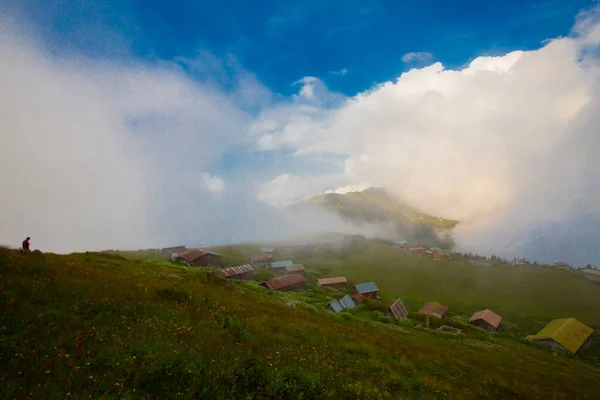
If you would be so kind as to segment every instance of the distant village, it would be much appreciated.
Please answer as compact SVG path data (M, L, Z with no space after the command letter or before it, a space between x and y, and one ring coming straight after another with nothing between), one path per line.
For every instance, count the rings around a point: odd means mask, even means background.
M362 235L348 235L338 241L321 243L303 243L277 247L261 248L259 252L249 258L247 264L225 268L221 268L221 254L201 249L188 249L184 246L167 247L161 250L170 255L171 260L190 266L214 268L217 275L224 280L254 280L256 276L255 267L266 268L277 276L261 282L260 286L268 290L284 292L291 291L299 292L304 291L307 280L305 266L282 256L300 249L324 247L335 245L353 244L366 238ZM463 254L435 247L416 245L411 246L406 240L389 241L390 245L412 256L427 257L441 262L453 260L454 258L467 259L470 264L477 266L488 266L499 263L531 268L553 268L567 270L577 270L589 279L600 280L600 270L588 264L583 267L576 267L562 261L555 262L551 265L533 262L523 259L515 259L511 261L494 256L489 258L471 254ZM538 334L530 335L526 338L573 354L590 344L593 329L573 318L561 318L550 321ZM337 289L342 296L329 302L324 308L332 313L340 313L352 309L365 302L380 302L379 289L375 282L357 283L348 288L348 279L343 276L317 278L316 283L319 287ZM449 306L435 301L425 302L416 314L423 317L423 323L415 328L447 333L460 333L461 329L443 324L434 330L430 329L430 318L443 322L449 315ZM488 331L497 331L502 329L502 317L490 309L475 311L469 319L469 324ZM386 316L395 319L407 319L409 312L400 298L389 306Z

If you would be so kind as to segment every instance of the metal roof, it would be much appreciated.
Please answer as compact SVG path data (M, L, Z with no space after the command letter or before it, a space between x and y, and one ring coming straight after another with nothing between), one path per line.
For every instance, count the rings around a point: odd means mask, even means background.
M184 246L173 246L171 247L167 247L162 249L161 251L171 253L176 253L185 251L188 249Z
M400 245L404 245L408 244L408 242L404 240L399 240L401 241L395 241L394 244Z
M419 246L417 247L412 247L407 250L411 251L424 251L425 249L425 247Z
M273 248L262 248L261 247L260 252L265 253L271 253L275 251L275 249Z
M428 314L437 316L438 318L440 317L448 311L448 307L440 303L436 302L426 302L422 308L417 312L420 314Z
M553 340L572 353L576 353L592 334L593 329L573 318L565 318L561 319L556 319L552 321L537 334L526 337L531 340Z
M355 286L356 290L361 294L374 292L379 290L375 284L376 283L370 282L369 283L365 283L357 284Z
M244 265L231 267L219 270L217 272L219 275L225 278L229 278L235 276L244 274L250 272L254 272L254 271L251 265L247 264Z
M351 297L350 295L346 295L339 300L339 303L346 309L351 309L355 307L356 305L354 301Z
M392 315L396 318L407 318L408 316L408 312L401 299L397 299L390 307L390 311Z
M584 269L580 271L583 273L596 275L600 275L600 271L595 270L591 269Z
M204 253L213 255L217 256L221 256L220 254L210 251L204 250Z
M289 272L304 271L305 269L304 265L302 264L292 264L294 265L284 267L288 273Z
M286 268L286 267L294 265L293 261L289 260L285 260L287 261L282 261L272 262L271 265L272 268Z
M255 256L251 256L250 259L252 262L256 262L271 261L272 259L272 255L264 254L260 254L262 255Z
M264 283L266 287L272 290L278 290L297 284L306 282L306 278L300 274L290 274L268 280Z
M356 293L351 296L356 302L360 304L361 303L368 299L360 293Z
M488 309L476 312L475 312L471 318L470 317L469 323L478 320L482 320L486 322L490 325L497 329L500 324L502 319L499 315Z
M328 306L336 313L343 311L344 307L342 306L338 300L332 300L332 301L328 303Z
M197 259L203 256L205 253L204 251L197 249L192 249L178 254L177 258L180 258L188 262L192 262Z
M318 284L322 286L329 285L346 283L347 281L348 280L344 277L331 277L329 278L324 278L318 279Z

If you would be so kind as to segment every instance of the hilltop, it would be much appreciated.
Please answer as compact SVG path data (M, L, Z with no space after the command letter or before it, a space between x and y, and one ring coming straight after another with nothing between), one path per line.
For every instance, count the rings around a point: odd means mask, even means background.
M362 191L342 194L334 193L325 193L288 206L289 210L296 213L309 212L315 210L322 210L339 216L343 221L356 226L361 226L377 224L385 224L389 226L387 234L390 238L395 237L417 242L422 241L432 244L440 245L443 241L442 237L457 225L458 221L450 220L430 215L406 204L382 188L372 187Z
M363 249L342 255L330 250L300 250L280 255L305 264L309 281L304 293L280 293L267 291L254 282L228 284L208 271L159 261L159 253L141 252L138 260L98 253L29 257L12 250L0 249L0 351L3 398L192 398L445 398L468 399L545 398L549 392L557 399L592 398L600 391L597 347L579 356L570 356L521 340L521 331L531 333L551 317L574 316L598 329L600 286L570 271L534 269L519 273L513 266L474 267L463 261L439 262L408 255L384 242L367 240ZM414 328L415 321L397 322L384 317L381 312L400 294L412 315L423 299L447 302L455 323L464 328L464 335L434 334ZM330 314L323 309L324 304L344 293L315 286L317 277L345 274L351 283L375 280L383 294L382 302L358 307L354 313ZM506 332L495 334L480 332L461 325L461 316L490 305L506 319ZM225 267L247 262L247 256L259 251L256 245L219 247ZM273 275L261 267L255 280L261 281Z

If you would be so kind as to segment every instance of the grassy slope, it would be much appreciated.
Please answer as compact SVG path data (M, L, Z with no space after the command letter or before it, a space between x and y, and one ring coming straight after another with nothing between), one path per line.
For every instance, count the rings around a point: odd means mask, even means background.
M323 194L306 200L289 207L293 210L300 210L304 206L314 205L321 206L330 211L334 211L347 218L354 220L373 222L379 222L397 219L406 222L419 222L432 227L438 228L451 229L456 226L457 221L441 219L421 212L404 204L393 197L383 189L379 188L370 188L360 192L351 192L344 194L337 194L333 193Z
M66 398L145 398L191 398L437 398L552 398L556 399L593 398L600 390L597 367L580 360L522 344L501 336L480 340L474 337L441 336L357 319L351 315L335 316L285 305L287 301L311 295L285 295L264 291L255 284L226 285L221 281L209 279L203 271L156 262L123 259L115 256L92 254L61 256L47 255L44 261L0 249L0 398ZM236 263L244 259L250 248L220 248L227 263ZM337 266L355 280L359 272L352 266L361 264L361 258L347 260L347 267ZM77 337L82 338L82 346L77 350ZM399 290L390 283L389 290ZM383 289L387 283L378 282Z

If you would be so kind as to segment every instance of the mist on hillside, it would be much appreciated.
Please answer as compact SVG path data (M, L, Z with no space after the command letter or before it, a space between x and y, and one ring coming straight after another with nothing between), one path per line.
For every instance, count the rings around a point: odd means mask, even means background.
M458 250L553 261L600 264L599 248L600 148L600 83L596 13L582 13L569 37L550 40L537 50L519 51L495 57L477 57L465 68L449 71L439 61L427 67L413 69L351 98L328 90L325 83L314 76L297 81L298 93L285 99L267 89L252 73L204 52L192 61L210 77L215 66L229 73L226 90L212 79L192 79L187 72L193 63L181 59L147 63L128 55L116 60L90 58L80 54L56 52L41 32L18 14L3 9L0 25L0 185L3 195L0 210L0 243L17 246L29 235L34 248L63 252L112 248L149 248L181 243L199 245L276 239L301 233L338 231L435 245L447 238L425 228L385 222L353 224L334 215L316 211L300 217L288 215L281 207L306 197L365 182L382 187L424 212L461 222L451 235ZM240 148L273 158L259 171L248 154L237 154ZM238 155L237 171L228 171L222 165Z

